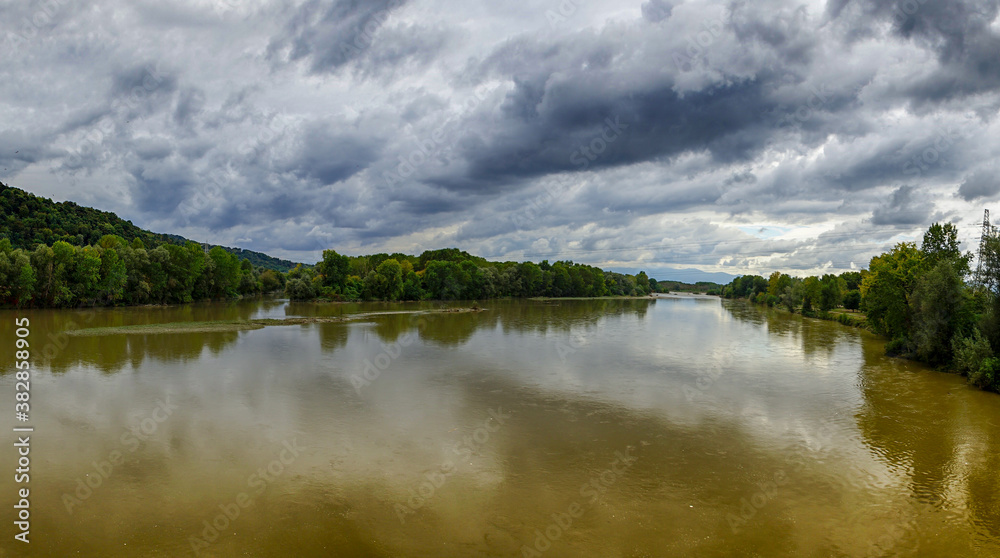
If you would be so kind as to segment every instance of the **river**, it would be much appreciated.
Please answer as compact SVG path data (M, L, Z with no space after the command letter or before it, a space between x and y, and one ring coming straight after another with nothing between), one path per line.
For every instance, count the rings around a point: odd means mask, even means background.
M969 388L961 378L883 355L883 340L860 330L706 296L623 300L480 301L481 313L440 313L438 304L312 304L273 299L151 308L0 311L4 403L14 427L14 317L30 319L31 364L30 545L14 540L16 449L5 443L0 499L8 519L0 556L248 556L427 557L470 556L622 557L697 556L1000 556L1000 396ZM70 336L63 333L81 328L178 322L423 311L377 315L352 322L273 326L247 331Z

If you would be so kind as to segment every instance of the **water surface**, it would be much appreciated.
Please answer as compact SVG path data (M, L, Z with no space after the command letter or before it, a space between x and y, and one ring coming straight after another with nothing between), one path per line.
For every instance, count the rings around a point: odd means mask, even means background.
M32 544L13 542L13 527L0 545L0 556L194 556L196 547L203 556L509 556L626 557L679 556L1000 556L1000 396L969 389L961 378L882 356L883 341L859 330L712 298L661 298L628 300L490 301L484 313L383 315L359 322L282 326L242 332L64 337L59 332L82 327L294 316L332 316L371 311L437 309L437 304L311 304L272 300L150 308L0 312L0 342L14 344L13 317L30 317L33 349L32 414ZM13 410L13 354L2 352L4 406ZM10 525L15 483L5 474L0 488ZM15 457L10 444L1 459L13 471Z

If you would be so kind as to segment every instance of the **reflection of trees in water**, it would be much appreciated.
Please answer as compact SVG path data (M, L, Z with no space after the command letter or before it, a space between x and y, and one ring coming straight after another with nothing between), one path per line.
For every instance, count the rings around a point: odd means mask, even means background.
M856 342L861 332L835 322L804 317L773 308L766 308L743 301L724 301L722 305L736 320L767 328L768 333L787 337L799 342L804 353L809 356L820 354L830 357L840 342L847 341Z
M486 310L482 312L471 312L407 314L376 316L371 319L374 331L384 343L392 343L409 330L418 332L421 340L445 346L456 346L466 343L478 329L493 329L499 325L505 333L514 332L529 332L546 333L551 331L568 333L579 327L588 327L609 316L624 315L635 315L641 318L645 316L650 304L656 303L651 299L585 299L581 300L490 300L481 304ZM398 305L389 309L401 309Z
M655 415L608 402L531 388L483 369L480 382L464 384L456 414L462 431L451 434L457 442L482 423L489 409L500 409L512 415L484 445L484 452L494 455L503 472L503 481L487 488L489 506L471 512L485 514L482 524L500 531L495 539L513 541L510 548L494 548L496 555L519 554L520 541L534 541L536 531L552 522L552 512L562 512L573 500L583 504L587 512L574 526L577 541L598 541L609 551L604 555L661 556L664 541L672 541L671 555L731 556L735 547L747 555L794 555L796 530L794 518L782 513L759 514L753 527L732 534L718 511L736 509L748 488L770 480L775 471L788 469L785 456L746 442L753 437L753 426L741 420L717 417L694 424L676 424ZM580 488L611 467L617 451L637 458L629 470L618 476L596 506L580 495ZM470 511L442 511L442 519ZM452 483L462 483L463 468ZM660 518L652 523L633 518Z
M34 368L49 367L54 372L64 372L78 366L93 366L107 373L119 372L127 363L137 368L146 357L164 361L177 360L184 362L199 358L205 348L216 355L239 339L239 332L187 333L160 335L117 335L69 337L63 332L94 327L116 327L175 322L191 322L229 320L248 320L261 310L271 309L284 303L267 299L255 299L242 301L200 303L176 306L159 306L73 310L35 310L18 312L17 317L28 317L30 321L31 360ZM14 338L14 312L6 312L12 317L8 320L0 320L0 337ZM13 353L4 350L0 355L0 365L5 371L13 368Z
M345 324L335 323L319 323L312 326L318 328L322 351L333 351L344 347L347 343L350 333L348 328Z
M517 301L499 301L498 309L501 313L502 319L501 324L505 332L529 332L546 333L552 331L569 333L576 327L593 325L602 319L613 316L635 315L640 318L644 318L651 304L656 304L655 299L645 298L635 299L604 299Z
M162 334L138 334L70 337L61 334L68 330L95 327L115 327L177 322L192 322L251 319L257 314L283 307L284 302L264 299L223 303L219 302L163 307L102 308L90 311L45 310L22 312L31 319L32 361L39 367L49 366L54 372L65 372L77 366L94 366L108 373L119 371L127 364L137 369L145 358L184 362L197 360L205 349L216 355L233 345L245 332L202 332ZM444 346L455 346L467 343L477 330L502 327L505 332L571 332L574 328L590 326L609 316L633 315L643 318L654 299L606 299L602 300L555 300L551 301L499 300L484 302L485 312L398 314L374 316L370 319L374 331L384 343L396 342L405 332L414 331L424 341ZM411 310L440 310L440 303L373 303L341 304L303 303L289 304L285 314L300 316L330 316L348 313ZM335 350L346 346L351 330L343 324L315 324L324 350ZM9 339L14 337L13 319L0 321L0 334ZM5 370L13 369L13 353L8 351L1 358ZM458 307L468 303L453 303Z
M864 364L859 373L864 402L856 416L858 426L873 456L884 463L897 474L907 477L910 494L916 501L953 510L967 509L973 524L983 533L993 538L1000 537L1000 486L997 482L997 472L1000 468L1000 396L971 390L962 384L949 382L917 364L884 356L881 342L864 343Z

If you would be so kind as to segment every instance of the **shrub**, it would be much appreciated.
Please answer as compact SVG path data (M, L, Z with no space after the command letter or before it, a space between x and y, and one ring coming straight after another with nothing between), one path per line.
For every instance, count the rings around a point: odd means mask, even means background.
M886 344L885 349L886 354L890 356L900 356L908 353L909 340L904 337L897 337L894 338Z
M969 382L981 389L987 390L998 391L998 379L1000 379L1000 358L991 356L986 358L982 361L978 370L969 373Z
M311 283L300 278L292 278L286 284L285 293L291 300L309 300L315 298L315 292Z
M956 372L970 377L974 374L978 374L984 361L994 355L988 340L982 335L978 329L974 329L972 336L966 337L956 334L951 342L954 355L953 365Z

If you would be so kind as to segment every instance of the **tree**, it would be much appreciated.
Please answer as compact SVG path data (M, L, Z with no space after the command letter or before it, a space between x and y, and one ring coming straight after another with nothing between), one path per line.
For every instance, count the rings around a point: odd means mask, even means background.
M402 268L398 261L394 259L387 259L380 263L377 268L366 277L366 288L369 296L373 298L388 301L401 299L403 292L403 285Z
M850 290L844 295L843 304L846 309L850 310L855 311L859 309L861 305L861 294L859 290Z
M30 262L30 257L20 249L12 249L9 240L5 238L0 240L0 303L19 307L25 305L31 300L36 278Z
M318 272L322 277L322 284L327 287L334 289L338 293L342 292L347 278L350 267L350 258L339 254L334 250L323 250L323 260L315 265Z
M952 262L955 269L963 279L969 272L969 268L972 257L971 252L964 255L961 251L958 239L958 229L951 223L943 224L933 223L924 234L921 249L928 269L932 268L942 261L947 260Z
M910 299L910 307L912 315L912 338L918 358L932 364L939 365L950 361L952 357L952 339L958 334L964 334L971 330L974 322L974 313L971 307L971 297L964 287L960 270L955 267L961 264L954 259L943 259L930 271L921 276L917 281Z
M841 273L840 277L844 282L844 290L846 291L859 290L863 277L862 272L854 271Z
M867 313L869 323L875 331L894 339L907 337L910 329L910 312L908 304L908 298L913 289L917 278L924 268L923 253L917 249L915 243L898 243L891 251L872 258L869 265L869 273L864 279L861 286L862 304Z
M120 246L121 250L126 246L123 239L120 244L109 242L106 248L102 248L99 253L100 261L98 288L98 298L104 303L112 304L121 300L124 296L126 284L128 279L126 266L115 246Z
M260 279L262 292L268 293L276 291L281 288L281 283L277 273L272 270L268 269L261 272L259 279Z
M636 276L636 282L637 290L640 295L648 295L650 291L650 284L649 279L645 271L640 271Z
M803 312L811 311L814 302L819 302L822 287L818 278L811 276L804 279L802 283L802 294L803 300L802 304Z
M843 280L832 274L825 274L820 281L820 290L819 299L820 309L825 312L835 308L840 305L843 297Z
M770 275L768 282L767 294L772 296L779 297L784 293L786 288L790 286L792 282L792 279L789 275L776 271Z
M310 300L315 298L315 291L310 280L300 277L289 279L286 284L285 293L290 299L295 301Z

